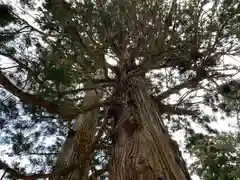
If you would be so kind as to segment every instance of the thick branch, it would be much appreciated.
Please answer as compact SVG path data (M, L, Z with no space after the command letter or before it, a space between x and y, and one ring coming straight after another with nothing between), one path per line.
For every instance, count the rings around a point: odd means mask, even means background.
M196 87L199 83L200 82L205 79L210 79L215 77L219 78L222 77L226 77L230 76L231 77L235 75L235 74L228 75L226 74L219 73L217 72L211 75L204 75L198 74L198 70L197 72L197 76L190 79L184 82L183 83L176 86L167 90L168 91L163 92L159 95L155 97L155 100L160 102L162 100L170 96L171 95L176 93L185 88L192 88Z
M100 81L96 80L93 80L94 84L87 87L80 88L72 90L61 92L60 93L61 96L68 94L73 94L78 93L82 91L86 91L91 90L102 88L114 86L115 82L114 80L98 80Z
M26 93L21 90L16 86L0 71L0 83L5 89L13 94L22 100L24 103L32 105L37 105L42 107L46 109L50 112L53 113L57 113L58 111L58 105L51 103L35 95L31 95L27 93Z
M185 88L192 87L196 87L197 85L204 77L195 77L191 79L184 82L183 83L176 86L167 90L168 91L163 92L159 95L156 97L155 97L157 101L160 101L166 98L175 93L176 93Z
M64 119L72 119L76 117L79 113L90 111L102 105L108 104L109 102L107 100L99 104L95 104L91 106L87 107L81 107L79 108L67 105L61 105L57 104L47 101L40 97L36 95L29 94L25 92L24 92L16 86L0 71L0 83L4 88L5 89L11 93L16 96L20 99L26 104L32 105L36 105L46 109L49 113L55 114L59 114L60 117Z

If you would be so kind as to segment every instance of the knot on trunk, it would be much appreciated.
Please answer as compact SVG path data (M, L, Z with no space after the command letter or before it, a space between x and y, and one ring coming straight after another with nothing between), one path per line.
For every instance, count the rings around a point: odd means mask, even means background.
M126 133L127 137L132 137L135 131L139 129L140 125L137 121L137 119L136 121L133 117L131 118L130 118L124 121L123 126L124 132Z
M142 155L138 155L136 158L136 168L137 172L141 173L145 172L145 169L148 169L149 165L146 161L144 157Z

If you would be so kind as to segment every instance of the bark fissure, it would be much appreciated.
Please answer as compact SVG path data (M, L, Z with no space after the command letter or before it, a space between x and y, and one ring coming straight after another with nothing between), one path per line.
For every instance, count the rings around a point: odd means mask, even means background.
M174 146L166 128L161 118L160 111L157 110L157 106L151 100L144 85L144 80L140 77L133 77L124 81L125 85L128 89L120 93L122 98L121 98L124 109L122 115L118 121L122 125L118 127L116 134L116 142L114 145L113 159L111 163L111 175L113 180L126 180L130 179L135 180L141 180L145 179L154 180L160 179L165 180L191 180L190 176L182 160L181 154L175 149L179 147ZM125 103L130 102L132 103Z

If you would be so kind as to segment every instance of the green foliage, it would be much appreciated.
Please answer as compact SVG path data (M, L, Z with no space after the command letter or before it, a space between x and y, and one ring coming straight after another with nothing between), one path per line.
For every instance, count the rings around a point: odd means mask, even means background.
M235 134L229 133L222 133L216 136L212 136L200 134L196 134L188 139L187 149L199 159L192 165L191 169L199 175L201 179L217 180L220 179L232 180L236 180L240 178L239 173L239 156L240 158L239 149L239 143Z

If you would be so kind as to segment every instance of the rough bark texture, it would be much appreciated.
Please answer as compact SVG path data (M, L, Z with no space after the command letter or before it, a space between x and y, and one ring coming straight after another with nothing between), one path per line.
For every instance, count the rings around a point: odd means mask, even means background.
M76 122L76 131L74 136L68 138L63 146L61 153L57 161L56 166L56 173L67 167L74 165L73 170L65 176L60 176L52 178L51 180L87 180L88 178L89 169L90 165L90 161L85 158L85 155L88 147L92 142L93 138L95 134L95 128L97 125L97 121L99 110L95 109L96 110L79 115ZM84 100L83 105L92 105L99 102L101 96L94 90L90 90L92 91L87 91Z
M115 136L113 139L114 149L111 165L111 179L114 180L189 180L191 179L177 145L170 137L157 109L149 96L142 77L132 77L125 80L122 83L121 89L116 91L121 91L118 98L118 102L122 104L122 113L117 123L116 128L117 128Z

